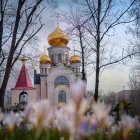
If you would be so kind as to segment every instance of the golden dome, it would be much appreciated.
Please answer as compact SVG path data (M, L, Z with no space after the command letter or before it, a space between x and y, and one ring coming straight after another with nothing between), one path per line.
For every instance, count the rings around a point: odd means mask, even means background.
M40 62L39 60L40 64L51 64L51 60L49 56L45 54L44 55L40 57Z
M48 41L50 45L50 46L57 47L62 46L66 46L68 43L68 35L59 28L59 24L56 29L48 36Z
M74 54L69 60L70 64L76 64L81 63L80 57L78 55Z

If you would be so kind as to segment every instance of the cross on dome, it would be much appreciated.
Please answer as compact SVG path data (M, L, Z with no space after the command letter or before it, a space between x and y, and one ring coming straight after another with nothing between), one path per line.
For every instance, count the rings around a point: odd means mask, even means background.
M56 15L57 27L59 27L60 22L60 18L59 14Z
M44 48L44 54L47 54L47 50L45 45Z

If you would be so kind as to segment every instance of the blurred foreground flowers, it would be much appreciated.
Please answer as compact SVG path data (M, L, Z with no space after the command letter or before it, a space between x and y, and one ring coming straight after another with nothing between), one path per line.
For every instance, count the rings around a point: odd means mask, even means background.
M140 140L140 126L138 118L133 118L125 114L121 114L120 121L116 122L113 117L110 113L111 109L111 106L108 106L102 102L93 103L92 105L88 103L85 97L86 93L85 92L85 84L80 81L71 88L71 93L73 101L69 103L65 104L61 104L58 106L54 105L51 101L46 99L36 103L32 104L28 104L24 112L16 113L12 112L6 115L0 113L0 140L92 140L90 139L97 140ZM90 110L88 109L90 105Z

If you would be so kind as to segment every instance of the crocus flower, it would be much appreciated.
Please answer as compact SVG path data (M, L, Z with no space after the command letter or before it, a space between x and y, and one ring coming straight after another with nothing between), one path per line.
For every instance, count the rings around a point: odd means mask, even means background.
M61 130L68 131L69 133L73 133L73 132L75 128L74 127L74 120L73 116L74 114L72 108L71 109L69 105L66 105L62 107L58 109L57 109L55 113L56 115L54 122L54 125L59 129L57 130L63 131Z
M87 135L91 134L92 130L92 126L89 120L89 118L84 116L84 117L81 118L80 126L79 130L81 135L89 136Z
M79 80L76 82L76 83L71 86L70 91L71 89L71 94L72 98L75 103L77 107L79 107L81 102L84 97L86 93L86 86L84 82Z
M97 101L99 102L93 104L93 110L95 114L97 121L101 127L106 128L110 127L113 123L114 121L113 117L109 116L109 115L111 108L111 107L106 105L105 103L101 102Z
M138 124L138 119L137 118L133 118L125 114L121 116L121 122L120 120L119 124L122 130L123 137L127 138L128 137L131 130L138 127L139 123Z
M37 127L37 117L36 117L34 109L33 104L28 104L25 109L25 111L21 113L22 117L24 118L24 122L27 126L28 129L29 128L31 127L28 127L29 124L29 126L33 125L33 127Z
M16 125L17 119L18 116L12 112L6 116L3 121L3 124L7 126L10 133L11 132L14 130L14 129Z
M41 127L47 126L48 122L47 117L49 114L52 108L52 107L49 100L41 100L41 101L34 104L33 103L34 113L37 119L37 125L39 125Z

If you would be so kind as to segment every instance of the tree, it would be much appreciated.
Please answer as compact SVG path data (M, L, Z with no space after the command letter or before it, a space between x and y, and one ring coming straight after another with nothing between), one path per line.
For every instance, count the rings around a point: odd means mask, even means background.
M0 106L4 111L4 98L5 92L10 74L13 67L15 63L18 59L24 47L31 43L31 41L36 40L36 36L37 34L43 26L43 24L41 21L41 14L45 7L43 0L17 0L13 4L13 1L9 0L0 0L0 50L0 68L3 64L4 66L4 75L1 87L0 88Z
M140 49L140 1L138 0L136 0L135 4L133 6L132 10L129 12L130 16L130 17L134 17L138 19L133 23L133 26L130 26L128 30L128 34L129 32L133 37L133 39L131 39L130 44L130 45L133 49L133 51L138 51L139 53ZM130 71L129 80L128 84L131 90L139 90L140 88L140 77L139 79L140 73L140 67L139 63L140 55L138 54L136 54L135 56L134 54L135 62Z
M82 14L83 14L81 10L78 10L81 8L75 7L77 8L73 8L72 6L70 6L70 10L68 16L66 12L62 11L60 11L61 15L62 21L69 25L67 29L68 33L69 34L71 39L73 43L72 44L74 47L74 51L75 51L79 53L80 53L82 59L81 64L82 62L81 68L82 66L82 77L81 79L85 81L87 80L86 77L86 68L85 68L87 65L87 61L90 55L89 52L88 48L90 47L87 47L85 41L86 31L80 24L85 21L84 20L82 16Z
M106 94L102 94L100 99L107 104L111 105L113 107L115 107L113 106L117 104L117 94L115 92L111 91Z
M133 36L133 38L130 43L131 43L132 46L133 44L134 49L139 50L140 48L140 40L139 42L140 36L140 1L138 0L136 0L135 3L132 8L130 12L129 13L130 17L133 17L137 19L133 24L133 26L129 26L129 31L128 29L129 33L131 33Z
M132 17L128 16L128 12L129 12L136 1L137 0L131 0L128 4L128 1L124 0L118 0L120 1L112 0L87 0L79 1L77 0L76 3L79 4L82 8L81 7L82 13L83 13L81 18L84 19L78 26L81 26L86 31L87 35L90 40L87 40L88 44L92 45L91 46L95 61L92 62L95 62L95 85L94 100L96 101L98 100L99 86L99 79L100 75L106 66L108 66L122 61L127 58L129 58L133 55L138 53L140 53L136 51L132 52L132 51L128 53L128 51L124 49L121 49L122 53L118 54L115 53L117 52L112 53L114 48L110 49L109 49L107 45L109 45L108 41L105 41L111 38L109 37L114 35L115 29L122 24L126 24L134 22L137 18L138 17ZM106 53L108 53L109 51L110 55Z
M140 90L140 67L138 66L136 66L132 68L130 73L129 76L129 80L128 85L131 90Z

